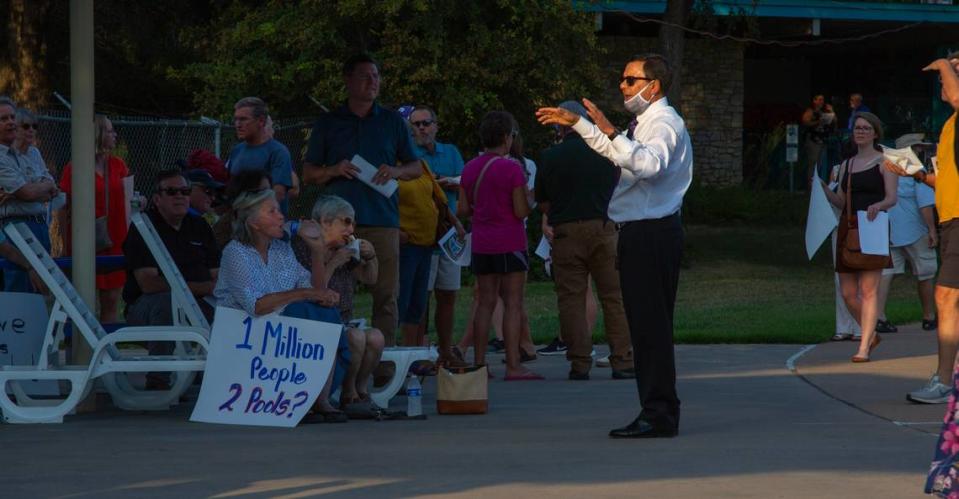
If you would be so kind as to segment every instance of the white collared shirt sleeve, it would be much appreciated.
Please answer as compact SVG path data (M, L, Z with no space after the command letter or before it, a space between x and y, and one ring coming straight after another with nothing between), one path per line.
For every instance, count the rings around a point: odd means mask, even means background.
M581 118L573 127L583 138L589 146L618 166L631 172L636 179L653 177L666 169L670 162L670 151L675 150L678 140L678 133L665 122L659 121L651 125L648 131L644 132L644 142L629 139L623 134L618 135L612 140L603 134L595 124Z

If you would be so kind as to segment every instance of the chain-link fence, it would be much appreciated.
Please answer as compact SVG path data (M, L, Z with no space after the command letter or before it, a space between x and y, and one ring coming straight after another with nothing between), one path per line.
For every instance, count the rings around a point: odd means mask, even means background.
M152 191L153 178L157 172L175 167L196 149L205 149L212 152L225 161L237 141L234 126L205 119L200 121L159 119L127 116L108 116L117 132L117 147L114 154L123 159L134 176L136 189L148 196ZM69 111L46 111L39 114L38 147L52 174L57 178L70 159L71 150L70 115ZM302 159L309 131L315 120L310 118L278 120L274 123L275 138L289 148L296 172L302 172Z

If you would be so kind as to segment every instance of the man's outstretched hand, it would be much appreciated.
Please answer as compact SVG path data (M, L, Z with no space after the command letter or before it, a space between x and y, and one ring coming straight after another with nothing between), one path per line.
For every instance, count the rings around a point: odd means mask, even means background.
M577 114L562 108L556 107L545 107L537 110L536 113L537 120L544 125L552 125L571 126L575 124L581 117Z
M603 112L593 103L585 97L582 102L586 108L589 116L603 134L609 136L616 132L615 128L605 116Z

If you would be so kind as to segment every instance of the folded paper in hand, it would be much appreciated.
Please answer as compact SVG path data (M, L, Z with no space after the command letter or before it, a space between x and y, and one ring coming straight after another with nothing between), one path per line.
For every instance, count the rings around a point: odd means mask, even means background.
M397 181L392 179L383 184L376 184L372 182L379 169L371 164L359 155L356 155L349 161L361 171L357 175L357 179L361 181L371 188L386 197L390 197L394 194L398 187Z
M900 149L896 149L885 146L882 146L884 159L893 163L904 169L908 175L914 174L924 167L922 163L910 147L905 147Z
M465 240L461 241L457 236L456 229L452 228L437 242L443 253L453 262L462 267L469 266L471 261L471 234L466 234Z

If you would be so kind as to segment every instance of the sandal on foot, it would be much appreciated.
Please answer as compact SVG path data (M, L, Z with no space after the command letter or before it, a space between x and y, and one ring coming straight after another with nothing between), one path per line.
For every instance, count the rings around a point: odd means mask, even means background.
M869 345L868 353L870 356L872 352L881 342L881 338L879 334L875 334ZM855 355L851 358L851 362L856 363L863 363L871 361L869 356L862 357L864 356Z
M301 419L300 424L312 424L335 423L346 423L349 419L345 413L340 411L335 411L323 412L315 411L307 414Z
M371 402L357 401L342 406L343 413L350 419L376 419L381 416L382 411Z

